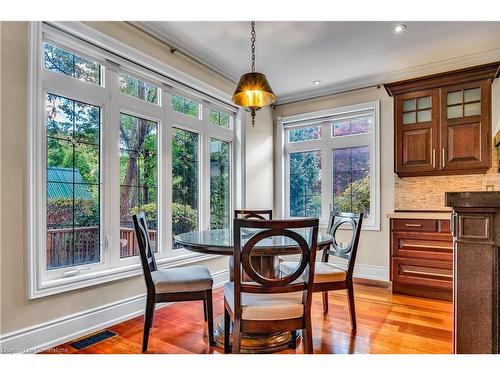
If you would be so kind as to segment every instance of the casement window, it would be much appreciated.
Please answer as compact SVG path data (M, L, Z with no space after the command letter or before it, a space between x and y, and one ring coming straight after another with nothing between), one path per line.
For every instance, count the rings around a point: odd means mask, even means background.
M189 231L229 227L232 209L235 204L235 159L239 150L234 147L240 118L235 107L179 85L175 87L166 85L167 78L142 66L137 66L110 53L46 25L39 25L41 33L31 41L32 76L38 84L30 86L32 102L30 129L30 270L30 297L34 298L134 275L141 274L138 246L131 216L140 211L145 212L150 236L159 267L168 267L212 257L187 251L176 245L174 235Z
M361 212L365 213L364 229L379 229L379 106L378 101L319 112L287 117L279 119L277 148L280 153L278 160L283 172L279 172L277 185L281 186L280 193L281 209L284 215L293 217L308 216L320 217L322 224L326 224L330 211L341 212Z

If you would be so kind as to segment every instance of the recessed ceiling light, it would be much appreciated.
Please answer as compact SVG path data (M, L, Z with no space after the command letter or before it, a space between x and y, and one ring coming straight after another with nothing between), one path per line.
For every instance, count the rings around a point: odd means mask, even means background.
M312 82L314 85L320 85L321 83L321 81L320 80L316 80Z
M394 27L394 32L396 33L400 33L407 29L407 26L404 24L399 24Z

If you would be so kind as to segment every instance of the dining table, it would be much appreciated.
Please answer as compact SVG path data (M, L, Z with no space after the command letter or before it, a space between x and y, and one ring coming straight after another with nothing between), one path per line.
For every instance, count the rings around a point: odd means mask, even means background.
M207 230L193 231L181 234L175 236L176 244L188 250L199 253L227 256L231 259L229 263L230 273L230 280L232 280L233 228ZM279 263L282 256L299 254L300 250L298 244L290 238L281 236L267 238L259 242L253 249L251 259L252 266L257 273L268 278L279 278ZM275 334L243 334L241 340L241 353L270 353L283 350L292 346L294 342L291 331ZM224 322L223 315L214 319L214 335L217 347L224 348ZM332 235L322 232L318 232L317 251L321 251L327 248L333 243L334 239ZM252 237L253 233L242 233L242 240ZM306 230L300 229L293 229L306 237ZM300 335L296 335L296 340L300 340Z

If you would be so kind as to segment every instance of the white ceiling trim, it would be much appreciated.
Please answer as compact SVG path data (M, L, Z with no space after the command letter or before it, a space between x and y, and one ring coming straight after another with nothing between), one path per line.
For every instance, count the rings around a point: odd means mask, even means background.
M170 46L177 49L184 54L213 70L224 77L236 83L239 81L239 75L236 69L213 57L198 47L191 44L185 39L180 37L173 32L163 23L151 21L134 21L130 23L169 45Z
M365 76L361 78L323 87L281 96L277 100L276 105L280 105L292 102L324 96L371 87L380 86L387 83L444 72L451 70L459 69L471 66L485 64L491 62L500 61L500 48L496 48L488 51L444 60L396 71Z

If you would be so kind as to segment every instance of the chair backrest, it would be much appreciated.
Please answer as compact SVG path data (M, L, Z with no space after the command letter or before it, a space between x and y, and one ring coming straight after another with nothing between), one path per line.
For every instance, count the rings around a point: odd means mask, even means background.
M152 279L151 272L156 271L157 267L152 247L151 246L149 234L146 220L144 212L140 212L132 216L135 230L135 232L138 244L141 261L144 275L146 282L147 288L154 288L154 284Z
M264 220L242 219L235 218L233 227L234 251L234 266L233 270L235 314L241 315L241 293L283 293L303 291L303 302L306 307L306 314L310 311L314 273L314 269L317 245L319 218L309 218L278 220ZM255 246L264 239L278 236L290 239L296 242L301 254L301 260L296 270L292 273L283 277L271 278L260 274L253 267L250 259ZM242 282L242 276L243 271L253 282ZM249 229L254 232L250 235L245 235ZM249 238L243 238L247 242L243 243L242 234ZM270 244L270 248L274 245Z
M327 250L329 255L340 257L348 260L347 276L352 277L359 241L363 218L363 213L356 214L352 213L337 213L331 212L328 225L327 232L333 236L334 240L330 248ZM337 232L341 227L346 225L351 227L352 231L352 236L349 245L345 247L340 246L336 239Z
M272 210L264 209L259 210L247 209L235 209L234 213L234 217L237 218L249 219L252 218L262 220L272 220Z

